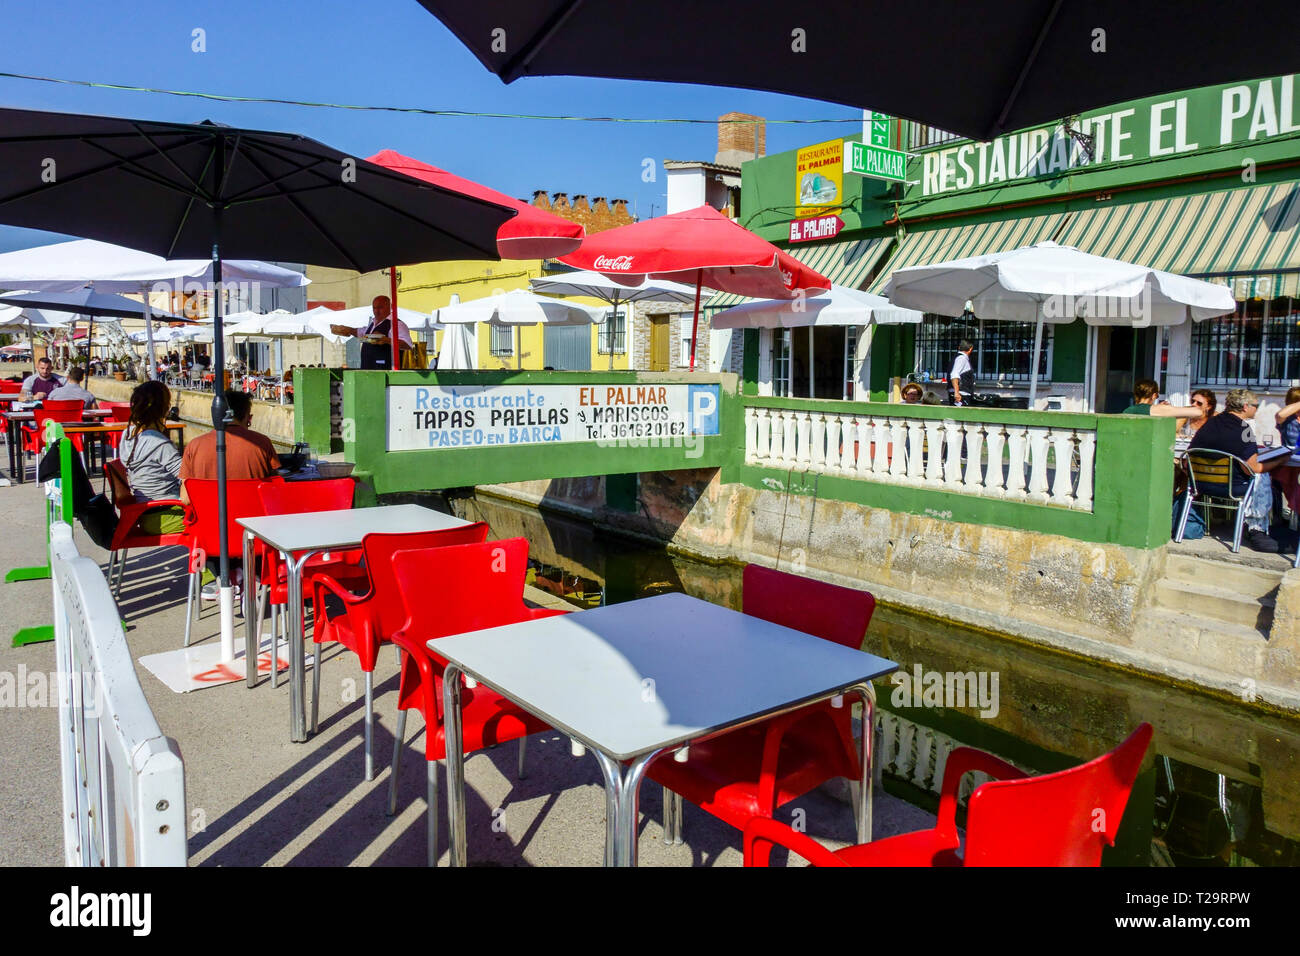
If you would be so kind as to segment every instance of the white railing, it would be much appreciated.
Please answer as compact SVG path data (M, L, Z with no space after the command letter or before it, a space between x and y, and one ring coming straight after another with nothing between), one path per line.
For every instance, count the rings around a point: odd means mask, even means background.
M70 526L58 521L51 526L50 545L53 584L65 857L68 866L185 866L187 861L183 764L176 743L162 734L139 684L115 603L98 564L77 554Z
M1024 425L916 418L866 413L746 406L745 463L784 470L791 469L1012 500L1055 505L1083 511L1092 511L1096 429L1066 426Z
M876 737L875 771L877 775L887 774L936 795L942 793L942 783L948 757L953 750L966 745L942 733L887 711L882 711L878 719ZM975 789L992 778L983 771L972 771L963 777L958 793L959 802L964 803Z

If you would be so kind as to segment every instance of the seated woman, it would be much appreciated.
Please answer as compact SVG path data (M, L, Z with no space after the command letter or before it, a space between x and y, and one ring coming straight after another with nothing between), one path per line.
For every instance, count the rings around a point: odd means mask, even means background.
M1286 392L1284 405L1275 415L1275 422L1280 432L1281 444L1293 449L1293 454L1300 454L1300 387L1292 387ZM1289 506L1293 512L1300 512L1300 469L1289 465L1283 465L1275 470L1274 476L1281 487Z
M161 381L149 381L136 387L132 393L130 415L119 446L119 458L127 472L132 492L141 500L177 499L180 494L181 453L168 436L166 429L166 417L171 407L170 390ZM141 518L138 527L143 533L154 534L178 533L184 530L184 509L177 507L151 511Z
M1208 389L1198 389L1192 392L1191 400L1192 406L1201 410L1203 417L1195 419L1179 419L1179 425L1178 436L1185 438L1194 437L1199 430L1217 412L1217 398L1214 392Z
M902 403L907 404L921 404L925 390L918 384L913 382L909 382L902 387L901 392Z

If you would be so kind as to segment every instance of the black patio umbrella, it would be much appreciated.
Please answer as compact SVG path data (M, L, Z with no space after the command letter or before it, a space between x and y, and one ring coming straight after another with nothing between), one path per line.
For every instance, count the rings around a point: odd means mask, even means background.
M1227 17L1218 0L1181 0L1176 4L1118 0L1023 0L989 5L968 0L918 0L889 3L835 0L804 6L779 0L662 0L652 3L616 3L575 0L420 0L491 70L508 83L524 75L569 75L694 83L764 90L835 102L912 119L979 140L1099 107L1177 90L1300 71L1300 44L1285 43L1259 56L1260 30L1278 38L1300 33L1300 3L1238 4Z
M170 258L212 257L214 287L220 290L222 257L294 261L366 271L402 263L449 259L497 259L497 230L515 211L393 172L297 134L231 128L209 122L194 125L87 115L0 109L0 223L43 229L120 244ZM219 481L218 527L226 526L225 431L227 408L222 388L216 388L213 406ZM221 294L216 294L214 314L215 368L224 369ZM220 578L222 588L229 587L229 554L222 534Z

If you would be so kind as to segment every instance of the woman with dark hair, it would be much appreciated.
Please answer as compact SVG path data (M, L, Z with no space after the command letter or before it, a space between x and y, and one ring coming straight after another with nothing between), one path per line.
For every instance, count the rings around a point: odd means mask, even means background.
M1191 399L1191 404L1202 411L1202 417L1195 419L1180 419L1180 434L1184 437L1193 437L1202 426L1217 413L1217 399L1215 394L1212 390L1202 388L1192 392Z
M140 500L178 499L180 491L179 475L182 461L181 453L168 436L165 423L171 404L170 390L161 381L149 381L136 387L132 393L130 416L119 447L119 458L127 472L131 490ZM184 510L180 507L152 510L142 517L137 527L145 533L154 534L177 533L184 530Z

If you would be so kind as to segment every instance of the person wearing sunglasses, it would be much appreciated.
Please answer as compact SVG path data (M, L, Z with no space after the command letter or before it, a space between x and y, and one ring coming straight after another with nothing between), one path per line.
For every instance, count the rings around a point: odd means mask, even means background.
M1279 550L1278 543L1268 533L1273 501L1271 472L1288 461L1284 456L1262 463L1258 459L1258 449L1253 424L1260 403L1254 391L1239 388L1227 392L1224 412L1206 421L1192 440L1191 448L1225 452L1245 462L1255 476L1249 480L1239 474L1233 476L1233 493L1239 495L1249 491L1243 503L1249 545L1256 551L1274 553Z
M1214 392L1208 389L1197 389L1192 393L1191 404L1202 411L1202 417L1197 419L1179 419L1179 436L1185 438L1192 438L1208 420L1216 414L1218 403Z

